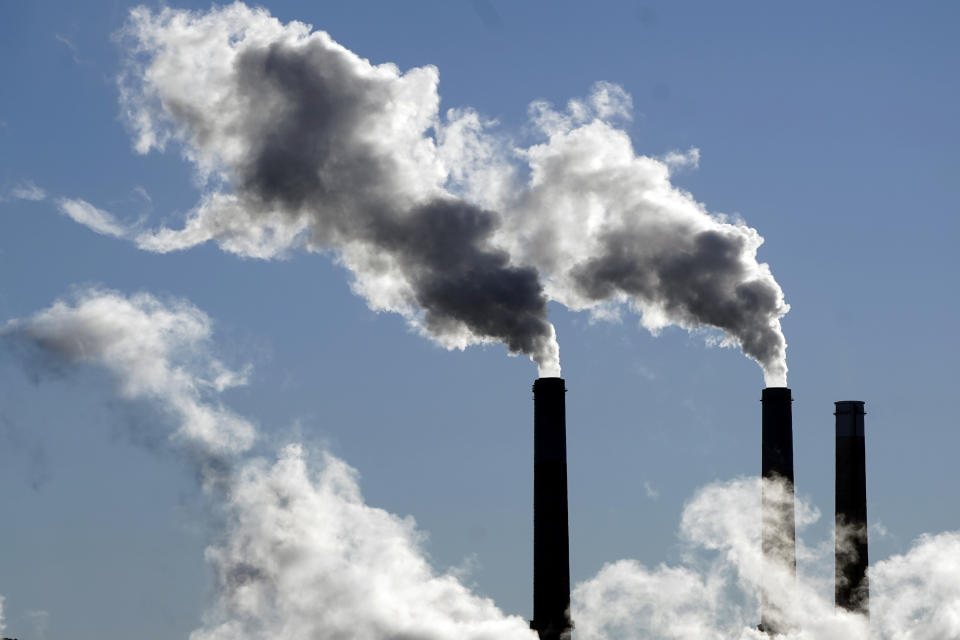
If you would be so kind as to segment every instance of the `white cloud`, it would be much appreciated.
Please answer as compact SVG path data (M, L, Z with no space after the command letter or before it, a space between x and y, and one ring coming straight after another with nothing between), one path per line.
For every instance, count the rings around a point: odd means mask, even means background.
M25 615L30 622L33 629L33 633L32 638L39 640L46 640L50 617L49 612L42 610L32 610L25 611Z
M342 461L326 454L311 465L301 445L289 445L282 450L276 462L252 461L241 469L224 508L229 517L224 541L207 549L207 558L216 571L219 595L215 608L206 614L203 626L191 634L191 640L251 640L268 636L296 640L324 637L357 640L379 640L383 638L491 640L536 640L525 621L517 616L505 616L490 599L472 594L453 572L438 574L430 567L420 546L422 537L411 518L401 518L363 503L355 471Z
M211 321L203 312L188 303L176 300L165 303L146 293L128 297L115 292L92 289L78 293L72 301L61 300L28 319L8 323L2 333L21 339L68 363L101 365L115 375L121 395L126 398L151 400L181 423L174 436L180 442L205 454L220 455L245 451L256 437L253 425L213 401L209 390L217 391L246 382L245 372L233 372L206 352L211 332Z
M129 230L122 225L108 212L100 209L81 199L73 199L61 198L56 201L59 210L76 222L85 226L99 234L121 238L128 236Z
M910 640L960 639L960 532L954 531L934 535L926 534L920 537L907 553L876 562L869 572L871 595L870 606L872 622L886 637Z
M55 36L56 40L66 46L70 51L74 63L79 64L85 64L86 61L80 58L78 49L74 43L68 37L61 34L56 34Z
M765 564L760 549L760 479L744 479L712 484L698 490L683 511L679 536L688 549L683 565L648 568L630 559L607 564L596 576L576 586L573 595L573 615L580 640L639 640L643 638L679 639L683 638L759 640L770 637L755 630L759 619L759 592L765 588L772 602L780 604L783 640L912 640L960 637L960 531L922 536L907 553L874 562L869 570L871 619L833 607L833 541L811 548L797 537L799 569L796 578L782 566ZM818 511L804 500L797 500L797 525L800 532L818 517ZM823 567L802 566L809 562L822 563Z
M241 640L273 636L293 640L323 638L437 640L460 637L466 640L537 640L522 618L504 615L489 598L474 594L458 580L458 571L436 572L421 548L423 537L412 518L399 517L364 503L355 471L339 459L324 453L312 459L301 444L282 447L275 460L244 457L256 433L253 425L218 404L210 391L245 382L247 372L232 372L209 352L211 322L204 313L184 301L163 302L147 294L126 297L114 292L90 290L77 295L75 302L60 301L27 319L6 324L0 337L25 343L66 364L84 363L105 368L116 377L121 398L146 399L177 420L176 437L189 447L179 449L192 459L196 448L221 455L217 482L204 483L204 488L225 527L205 553L217 579L216 601L190 640ZM49 616L37 611L32 619L41 627Z
M16 199L35 201L43 201L47 196L46 191L31 181L26 181L12 188L9 195Z
M660 492L648 481L644 481L643 486L646 494L648 498L655 500L659 498Z
M205 554L217 577L216 601L190 640L245 640L269 635L297 640L321 637L367 640L402 638L409 640L536 640L523 619L503 614L490 599L473 593L459 580L457 570L437 572L420 547L423 537L412 518L402 518L364 503L355 469L330 454L313 455L299 443L282 447L275 459L245 457L256 434L254 426L217 403L215 392L246 381L249 371L233 372L210 353L211 322L204 313L182 300L164 302L145 294L126 297L114 292L89 290L23 320L10 322L0 332L1 337L24 342L65 363L101 366L115 376L120 397L149 400L177 422L175 433L188 456L197 448L222 455L226 463L220 482L203 485L225 528ZM833 608L832 543L809 547L797 536L798 576L779 563L765 563L760 551L760 478L740 478L700 488L683 509L679 535L685 551L681 565L649 568L631 559L612 562L572 591L572 612L580 640L701 639L761 640L757 602L761 588L782 613L783 640L924 640L960 638L960 531L922 536L907 553L873 563L870 571L871 619ZM799 534L819 517L818 509L798 498L795 517ZM775 504L789 495L784 486L771 482L763 491ZM826 564L826 571L807 566L818 561Z
M692 147L685 152L675 151L670 151L661 158L663 162L672 169L689 168L695 169L699 167L700 157L700 151L697 147Z

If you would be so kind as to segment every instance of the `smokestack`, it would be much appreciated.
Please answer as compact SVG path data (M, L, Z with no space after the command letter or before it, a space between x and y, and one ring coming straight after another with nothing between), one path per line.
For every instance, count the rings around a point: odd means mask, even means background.
M869 588L866 572L868 564L868 546L864 423L864 401L841 401L835 403L836 428L835 543L835 606L868 615Z
M762 549L764 566L769 567L779 565L784 566L795 575L796 567L793 452L791 390L785 387L767 387L762 390L762 510L763 514L762 533ZM772 635L781 632L778 622L782 617L777 603L771 598L768 582L761 588L761 621L760 630ZM782 493L778 487L768 486L769 481L785 481L786 494Z
M569 640L573 624L569 617L570 594L566 448L565 435L565 384L561 377L545 377L536 379L533 386L535 410L534 415L534 596L533 619L529 626L538 632L540 640Z

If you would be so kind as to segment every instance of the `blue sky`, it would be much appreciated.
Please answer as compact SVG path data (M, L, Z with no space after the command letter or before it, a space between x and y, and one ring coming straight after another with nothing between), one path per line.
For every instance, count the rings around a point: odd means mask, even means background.
M960 308L956 298L958 169L957 6L950 3L808 3L788 7L766 3L512 3L481 2L267 3L273 17L310 23L371 63L438 67L440 109L473 107L518 148L537 142L527 105L543 99L560 109L601 81L617 84L632 96L632 118L618 122L639 154L655 157L699 148L699 167L677 167L670 179L713 213L741 217L765 239L757 258L768 265L792 308L783 320L794 405L796 490L824 514L805 534L813 544L831 540L833 500L833 403L836 399L866 401L869 506L872 560L907 551L920 534L960 530L954 453L960 446L953 403ZM117 83L127 43L116 37L133 5L122 3L7 3L0 34L0 323L32 315L89 287L189 301L213 320L212 352L232 370L251 364L248 385L224 391L221 401L264 433L261 451L293 439L330 452L358 470L366 503L416 519L434 568L471 566L467 582L509 614L531 616L532 381L538 372L526 357L509 357L499 344L447 351L410 329L400 315L374 312L350 290L348 272L323 255L298 251L270 262L230 255L211 243L168 254L147 253L126 240L95 233L58 211L56 198L83 199L129 225L178 228L205 191L177 144L141 156L121 115ZM204 550L222 529L188 465L168 450L154 405L119 397L108 375L97 369L34 376L15 355L0 359L1 582L7 630L22 637L187 637L216 596ZM702 335L671 327L654 337L627 311L619 322L599 322L552 301L548 316L556 328L567 386L572 578L582 583L610 562L630 557L648 565L679 562L686 551L675 535L684 507L700 486L759 472L760 368L734 348L708 347ZM33 185L45 193L44 199L24 199Z

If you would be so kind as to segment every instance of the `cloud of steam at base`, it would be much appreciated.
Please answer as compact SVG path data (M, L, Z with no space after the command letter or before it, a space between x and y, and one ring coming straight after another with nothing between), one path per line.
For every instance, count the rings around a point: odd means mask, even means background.
M624 303L642 315L642 323L653 332L671 324L690 329L716 327L724 332L723 344L738 346L763 367L769 386L786 384L785 344L779 321L789 308L767 265L755 258L763 238L749 226L710 214L687 193L670 184L670 168L697 164L699 151L668 154L662 160L635 154L627 134L613 124L631 114L630 97L616 85L598 82L588 100L573 100L563 112L541 102L531 106L532 119L546 141L524 149L513 149L468 108L439 114L438 69L429 65L402 72L393 64L372 65L324 34L296 21L284 25L264 11L238 3L206 12L135 9L122 35L130 54L120 85L123 108L140 154L177 142L207 188L181 229L163 228L137 236L140 248L161 253L187 248L211 240L237 255L268 259L298 248L328 253L351 271L353 288L374 309L402 313L413 326L449 349L494 340L537 361L542 375L559 375L558 346L545 306L549 299L608 318ZM517 159L528 164L530 178L526 185L518 178Z
M637 640L646 638L719 640L724 639L759 640L770 637L756 629L759 618L757 601L762 587L779 606L784 640L884 640L960 638L960 582L956 578L960 563L960 531L922 536L906 553L873 563L869 569L871 619L833 607L833 543L808 547L797 537L799 573L797 578L784 566L765 564L760 549L760 478L743 478L702 487L684 508L679 535L689 552L683 565L648 568L633 560L622 560L605 565L596 576L576 586L573 595L573 613L579 640ZM797 523L799 530L820 518L817 510L802 500L797 501ZM806 571L814 564L830 568L819 577ZM784 490L771 483L767 488L771 493Z
M522 618L504 615L490 599L474 595L452 574L435 574L420 548L421 537L412 518L403 519L363 503L355 471L342 461L328 454L311 470L301 445L290 445L282 450L276 462L256 461L246 464L238 475L226 506L229 528L222 541L207 549L207 556L216 571L220 594L216 606L205 616L205 625L191 635L191 640L243 640L273 636L294 639L321 638L439 640L457 638L473 640L536 640Z
M490 599L472 593L451 573L437 573L426 558L415 523L364 503L356 471L335 457L293 443L281 448L274 459L252 456L247 449L257 433L252 424L217 403L217 392L246 380L249 372L229 370L210 350L212 322L202 311L183 301L162 301L145 293L128 297L115 292L89 290L0 329L0 340L18 346L9 353L31 356L28 366L82 372L78 365L103 367L115 377L120 398L147 401L174 420L174 447L195 462L197 449L220 457L219 482L205 484L206 494L225 526L205 552L216 577L215 601L191 640L240 640L271 635L298 640L311 638L439 640L536 640L521 617L504 615ZM760 479L744 478L700 488L683 510L679 536L688 550L682 565L648 568L631 559L613 562L573 590L573 615L580 640L627 640L645 638L759 639L757 597L762 580L785 605L786 638L794 640L887 640L960 638L960 531L922 536L908 552L872 564L870 575L872 620L833 608L832 578L807 574L804 568L819 561L832 567L833 544L808 548L798 536L799 579L795 582L788 571L763 566L760 554ZM795 520L800 531L819 517L818 511L800 499Z

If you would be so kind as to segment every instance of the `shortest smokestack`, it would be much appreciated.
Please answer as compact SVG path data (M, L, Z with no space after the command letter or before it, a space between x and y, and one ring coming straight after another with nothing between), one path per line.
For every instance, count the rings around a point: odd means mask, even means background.
M868 544L864 423L864 401L841 401L835 403L836 430L835 541L835 605L851 611L869 615L869 587L866 573L868 565Z
M573 625L569 616L570 598L567 474L565 426L565 382L561 377L538 378L533 386L535 408L534 423L534 595L533 618L529 626L538 632L540 640L569 640Z

